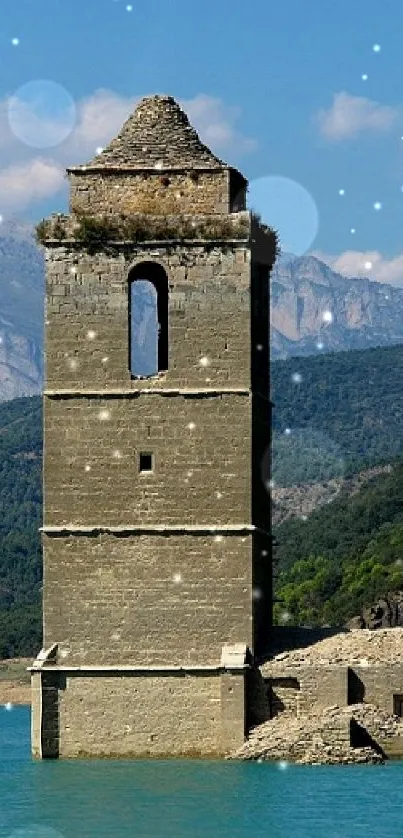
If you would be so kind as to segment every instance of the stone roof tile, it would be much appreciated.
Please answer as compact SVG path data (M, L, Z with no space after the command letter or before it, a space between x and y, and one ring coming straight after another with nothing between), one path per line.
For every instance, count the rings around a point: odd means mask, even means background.
M120 132L101 153L97 154L86 166L71 167L68 171L75 171L85 169L108 169L137 170L158 169L162 170L177 169L217 169L228 168L227 164L214 155L201 141L195 129L190 125L188 117L172 96L155 95L143 98L133 113L124 124Z

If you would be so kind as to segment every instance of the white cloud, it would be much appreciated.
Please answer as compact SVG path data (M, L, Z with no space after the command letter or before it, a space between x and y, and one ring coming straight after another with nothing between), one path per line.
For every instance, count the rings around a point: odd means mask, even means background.
M77 123L75 129L63 145L61 150L63 157L71 162L84 161L85 155L93 157L98 146L104 146L109 143L118 132L137 104L139 97L133 98L121 97L111 91L100 89L91 96L78 103L77 108Z
M119 131L141 97L122 97L110 90L100 89L76 104L76 123L68 137L51 149L52 161L46 160L31 148L16 137L10 129L7 111L9 96L0 102L0 184L2 196L0 212L23 210L36 202L57 194L63 185L64 170L67 166L88 162L95 156L97 147L105 147ZM254 141L243 136L235 127L240 112L238 108L229 107L220 99L198 93L194 98L180 103L187 113L191 122L199 133L202 140L218 154L223 151L241 154L255 147ZM26 116L26 135L33 126L37 132L38 125L29 108L21 108L19 113L20 121ZM46 125L46 137L57 137L60 132L60 116L53 122L48 117ZM25 126L21 123L21 134Z
M0 181L1 207L2 213L9 211L21 210L36 202L49 198L58 192L64 184L64 172L62 167L55 161L36 158L25 163L13 165L0 169Z
M319 259L337 272L347 277L366 277L373 280L398 287L403 287L403 254L397 256L390 259L384 258L379 251L350 251L346 251L337 256L328 254L318 251L313 252L312 255Z
M315 119L323 136L330 141L338 141L355 137L361 132L366 131L382 132L390 129L398 116L402 114L402 108L382 105L377 102L364 97L358 97L352 96L345 92L334 93L333 103L330 109L319 111Z
M187 113L190 121L198 132L203 142L215 151L224 150L242 154L253 150L257 145L255 140L245 137L237 131L235 125L241 113L239 108L231 106L226 106L222 100L202 93L192 99L182 101L181 105Z

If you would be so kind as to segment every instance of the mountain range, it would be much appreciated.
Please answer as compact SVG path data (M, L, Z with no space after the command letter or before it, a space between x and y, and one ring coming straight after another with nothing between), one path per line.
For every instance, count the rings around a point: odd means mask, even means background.
M9 400L19 396L36 394L41 391L43 375L43 321L44 299L44 256L34 239L32 228L15 222L7 222L0 225L0 401Z
M295 258L285 254L275 265L271 275L271 360L291 357L391 345L403 342L403 289L364 278L347 278L334 271L317 258L311 255Z
M335 272L314 256L310 255L299 257L285 254L278 259L271 275L271 360L273 360L403 343L403 289L362 278L346 278ZM0 402L22 396L41 393L43 375L44 255L35 241L33 229L29 226L15 222L3 222L0 227Z

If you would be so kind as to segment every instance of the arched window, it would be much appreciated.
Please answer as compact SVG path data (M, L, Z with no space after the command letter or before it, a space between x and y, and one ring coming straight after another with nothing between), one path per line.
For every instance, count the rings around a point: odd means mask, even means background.
M168 369L168 279L165 271L159 264L151 262L143 262L132 269L129 275L129 367L132 377L150 377Z

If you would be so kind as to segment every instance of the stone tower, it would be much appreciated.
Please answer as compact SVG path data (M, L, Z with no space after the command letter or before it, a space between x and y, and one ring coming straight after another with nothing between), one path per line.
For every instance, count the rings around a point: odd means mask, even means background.
M270 441L268 276L276 251L275 235L245 210L246 179L206 149L173 97L155 96L143 99L115 139L87 165L68 169L71 191L69 216L54 216L38 225L38 236L45 246L47 264L44 417L44 524L42 530L44 565L44 646L32 668L32 750L38 757L223 754L242 743L247 725L248 697L247 674L265 651L271 616L271 544L268 497L260 472ZM156 361L152 374L143 375L133 370L133 288L138 280L150 282L156 298Z

